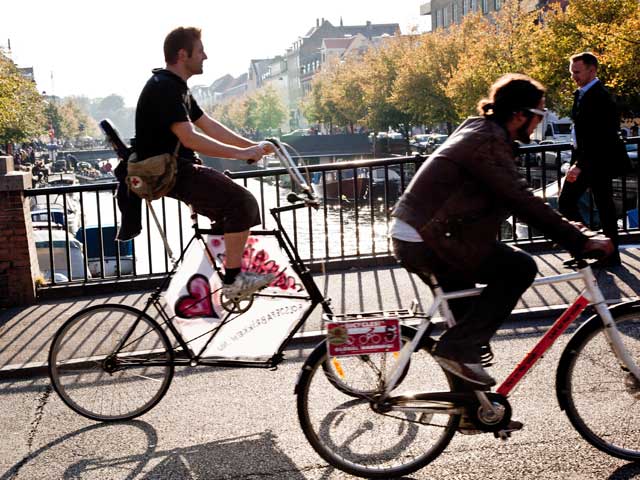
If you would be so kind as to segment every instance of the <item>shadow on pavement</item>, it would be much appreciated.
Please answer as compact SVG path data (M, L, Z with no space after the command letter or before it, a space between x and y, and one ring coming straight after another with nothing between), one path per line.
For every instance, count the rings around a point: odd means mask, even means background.
M8 480L22 475L26 478L39 475L41 469L46 471L48 477L68 479L83 478L89 475L93 478L176 478L185 479L208 478L241 478L265 474L274 475L278 478L305 479L294 463L277 446L274 435L268 431L186 447L162 450L158 448L158 435L154 427L142 420L108 424L95 424L67 434L43 446L27 456L0 476L0 480ZM116 449L101 448L98 455L95 451L95 445L113 443L117 438L127 441L117 441ZM55 448L64 445L66 455L56 455ZM73 459L67 465L61 460L68 457L71 450ZM51 458L56 458L56 462L50 463Z

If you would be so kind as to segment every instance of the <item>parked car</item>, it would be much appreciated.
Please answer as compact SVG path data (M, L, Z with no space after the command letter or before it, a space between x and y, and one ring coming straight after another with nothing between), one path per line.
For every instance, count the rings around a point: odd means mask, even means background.
M311 129L306 128L302 128L300 129L296 129L282 135L281 136L282 139L290 138L292 137L307 136L311 135Z
M543 152L545 160L544 164L548 167L555 167L557 164L558 153L560 156L560 165L566 164L571 162L571 157L572 153L571 150L563 150L559 151L547 151ZM552 145L558 143L565 143L563 142L557 142L553 140L543 140L539 142L539 145ZM537 156L538 165L542 165L541 158L542 160L542 152Z
M445 142L448 136L444 134L439 134L431 133L413 137L415 138L420 137L420 139L418 142L418 152L421 153L429 154L436 150L437 148Z
M416 152L422 153L426 148L429 140L430 134L417 134L412 137L410 141L410 145Z

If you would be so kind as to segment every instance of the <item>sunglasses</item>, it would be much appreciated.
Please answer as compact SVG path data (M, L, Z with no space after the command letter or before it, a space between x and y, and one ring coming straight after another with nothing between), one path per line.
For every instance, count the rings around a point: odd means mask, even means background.
M526 109L526 111L527 111L534 114L539 116L542 117L546 116L547 112L547 108L541 109L531 108Z

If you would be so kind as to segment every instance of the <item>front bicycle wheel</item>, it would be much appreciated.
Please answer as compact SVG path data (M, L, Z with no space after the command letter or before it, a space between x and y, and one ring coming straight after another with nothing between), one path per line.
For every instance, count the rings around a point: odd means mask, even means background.
M156 405L168 390L174 373L173 352L167 336L154 319L134 308L120 305L101 305L85 309L72 316L58 331L53 339L49 354L49 374L54 388L66 404L77 413L93 420L108 421L127 420L143 414Z
M365 355L330 357L322 365L328 380L338 389L347 394L356 397L375 394L381 387L380 382L385 380L388 374L393 371L400 356L400 351L391 353L374 353ZM403 325L401 329L401 348L407 348L417 332L414 328ZM398 382L400 384L406 375L410 365L409 363Z
M383 381L375 393L354 397L353 392L337 389L329 379L325 365L328 360L326 344L322 342L313 352L303 367L296 387L298 416L305 436L317 453L332 466L348 473L368 478L387 478L406 475L421 468L436 458L446 447L455 433L460 419L459 415L429 413L409 408L404 411L377 411L373 400L385 385ZM419 350L412 355L411 368L402 383L402 390L426 392L431 391L451 391L451 386L445 373L425 350Z
M621 365L608 342L601 320L596 317L581 328L570 341L563 355L558 369L557 390L559 401L575 429L593 446L613 456L631 461L640 460L640 382ZM636 363L640 363L640 312L618 314L612 313L617 327L620 333L625 347Z

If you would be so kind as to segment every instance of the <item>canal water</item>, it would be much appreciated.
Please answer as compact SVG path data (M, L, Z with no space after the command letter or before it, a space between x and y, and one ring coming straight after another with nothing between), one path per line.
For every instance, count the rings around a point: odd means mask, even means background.
M304 209L282 213L282 222L287 233L295 244L302 259L320 262L324 259L341 259L358 255L385 254L389 251L388 230L389 217L383 202L377 202L371 207L367 201L344 201L322 205L318 210ZM137 275L165 272L170 266L164 244L152 217L143 204L143 231L134 241L136 262L135 266ZM193 234L188 206L171 198L166 198L152 203L160 221L165 227L169 244L176 258L184 247ZM114 218L120 218L111 192L82 193L85 225L114 225ZM257 179L249 179L246 186L260 202L261 191L264 199L263 217L265 229L276 229L276 224L268 210L273 207L288 204L286 197L290 190L282 186L278 190L273 184ZM206 228L209 223L207 217L199 217L199 225Z

